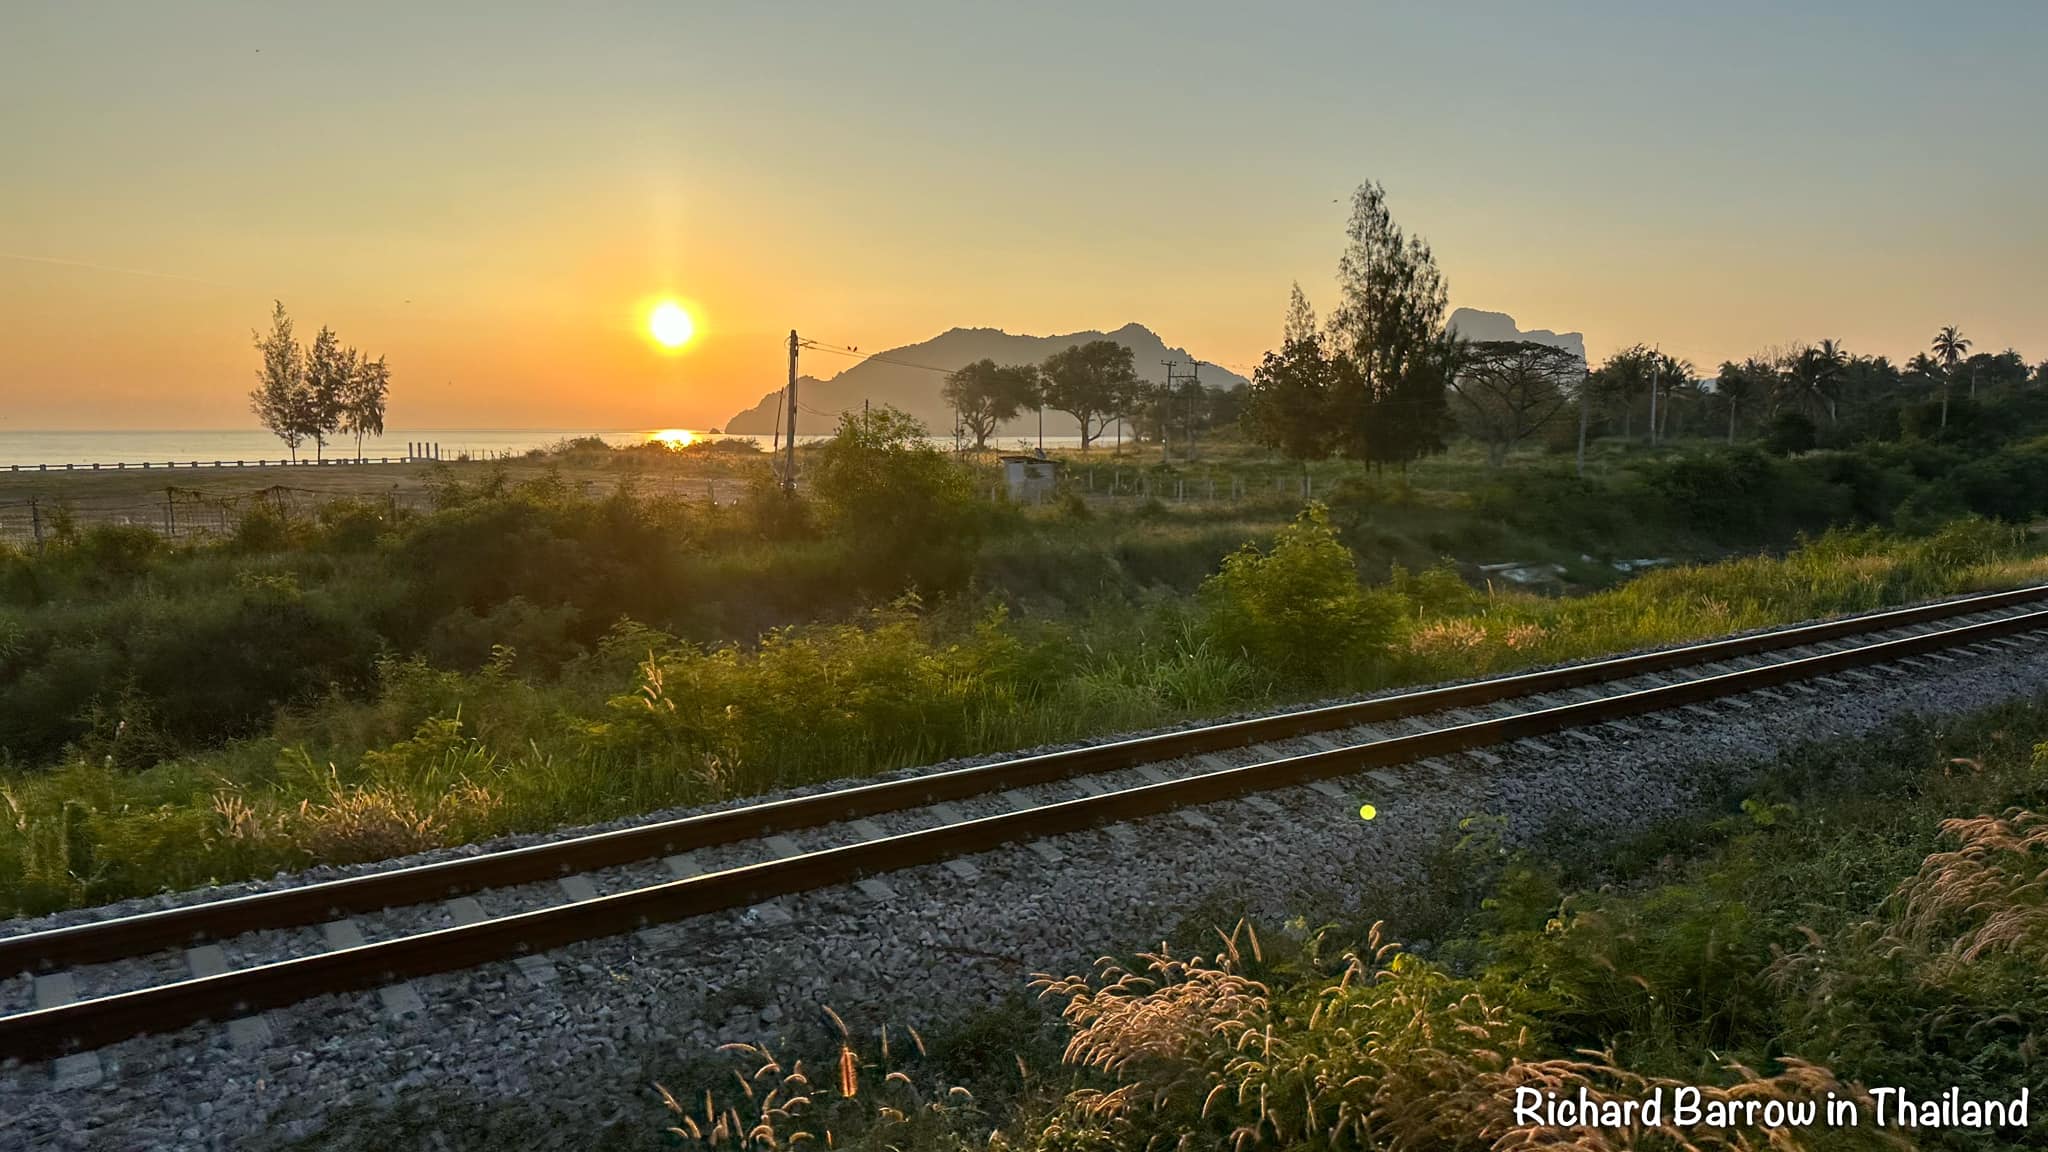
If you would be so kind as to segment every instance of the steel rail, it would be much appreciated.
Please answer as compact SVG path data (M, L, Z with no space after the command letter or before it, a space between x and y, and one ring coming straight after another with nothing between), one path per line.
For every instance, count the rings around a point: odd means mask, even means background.
M535 845L0 938L0 973L34 972L121 959L262 931L313 925L360 913L431 902L492 888L503 888L990 793L1281 739L1547 693L2047 600L2048 585L1997 592L1591 662L1077 748L707 813Z
M37 1060L208 1021L232 1019L322 995L366 990L412 978L450 972L829 886L859 878L984 852L998 845L1064 834L1238 796L1655 712L1948 648L2048 628L2046 609L1574 703L1189 777L807 853L515 915L68 1004L0 1018L0 1059Z

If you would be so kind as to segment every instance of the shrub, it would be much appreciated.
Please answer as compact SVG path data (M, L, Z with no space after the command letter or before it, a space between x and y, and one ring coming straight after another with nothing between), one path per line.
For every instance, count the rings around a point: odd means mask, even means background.
M256 504L239 517L227 544L234 551L247 554L270 553L280 551L290 546L294 536L292 521L283 509L266 502Z
M926 440L923 425L898 409L885 406L868 413L843 415L836 435L820 449L810 488L835 531L861 542L855 576L873 596L886 597L908 586L935 592L963 587L970 573L982 519L970 472Z
M82 531L66 549L67 557L106 584L139 579L150 571L153 561L166 547L164 540L153 530L144 526L107 523L95 523Z
M332 550L350 552L367 552L374 548L387 534L397 530L403 521L397 505L375 500L351 498L330 501L321 506L317 514L321 543Z
M1818 428L1812 419L1803 413L1795 410L1789 410L1779 414L1771 423L1763 439L1764 448L1775 455L1788 456L1812 451L1818 443Z
M1224 559L1221 570L1201 586L1208 630L1227 651L1241 652L1278 681L1334 681L1388 644L1402 610L1398 596L1366 591L1359 582L1352 554L1337 538L1323 504L1310 503L1291 525L1280 530L1269 552L1250 544Z

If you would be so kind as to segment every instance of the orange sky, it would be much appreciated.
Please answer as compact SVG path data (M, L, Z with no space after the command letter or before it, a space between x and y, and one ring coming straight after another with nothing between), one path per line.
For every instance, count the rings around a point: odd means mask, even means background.
M28 6L0 56L0 135L0 428L249 426L250 334L280 297L308 335L322 323L393 365L392 427L708 427L780 384L786 331L877 350L966 325L1042 333L1142 323L1209 360L1245 366L1274 341L1290 280L1327 306L1349 188L1368 176L1385 183L1398 219L1433 242L1457 304L1512 313L1523 326L1583 330L1595 355L1641 339L1710 366L1764 347L1827 337L1903 359L1942 323L1958 323L1984 347L2048 357L2048 230L2037 205L2048 175L2034 118L2048 101L2037 59L2048 8L1990 2L1942 19L1907 4L1726 5L1681 16L1604 3L1539 15L1519 6L1046 6L1024 12L936 4L690 6L620 3L578 12L369 4L326 13L264 5ZM691 302L699 336L683 356L662 355L638 327L647 301L669 293Z

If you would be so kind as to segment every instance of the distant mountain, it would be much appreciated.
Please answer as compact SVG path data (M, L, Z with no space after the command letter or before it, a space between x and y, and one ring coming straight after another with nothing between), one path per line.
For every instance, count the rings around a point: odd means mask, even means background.
M1000 364L1039 363L1056 351L1098 339L1108 339L1132 349L1137 374L1148 381L1164 383L1166 370L1160 361L1177 359L1184 367L1195 358L1183 348L1169 348L1157 334L1134 322L1112 332L1087 331L1053 336L1014 335L994 328L954 328L924 342L886 350L823 379L801 374L798 383L798 431L800 435L831 434L842 411L858 410L863 403L892 405L922 420L933 434L950 434L954 416L939 395L944 374L986 357ZM769 434L774 430L780 399L778 387L754 406L733 416L723 429L729 434ZM1243 377L1206 363L1198 370L1201 383L1223 389L1246 382ZM1036 414L1028 414L999 428L997 438L1005 441L1037 433ZM1045 412L1045 433L1050 436L1078 436L1077 422L1062 413ZM840 359L829 352L805 351L800 364L830 363Z
M1559 333L1548 330L1521 331L1511 315L1504 313L1483 311L1460 307L1449 316L1448 325L1464 338L1473 341L1526 341L1565 349L1575 354L1583 361L1586 355L1583 334L1576 332Z

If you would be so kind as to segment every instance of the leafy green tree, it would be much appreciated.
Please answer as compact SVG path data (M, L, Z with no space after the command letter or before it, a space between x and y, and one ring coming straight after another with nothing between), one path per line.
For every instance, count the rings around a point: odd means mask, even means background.
M2028 378L2029 369L2020 353L2010 348L2000 353L1978 353L1970 356L1958 366L1969 382L1969 397L1976 399L1980 387L1995 391L2015 391L2024 386Z
M328 438L340 429L348 393L357 372L358 356L353 349L343 349L331 328L323 326L305 356L305 402L302 408L302 432L316 444L316 459L321 458Z
M1789 400L1811 414L1824 415L1832 426L1838 420L1836 386L1847 364L1847 356L1837 341L1829 339L1816 346L1806 346L1793 355L1787 367L1785 377L1789 387Z
M274 301L271 329L267 335L255 334L255 346L263 360L257 374L259 383L250 395L252 410L264 427L285 442L294 462L299 447L306 437L310 406L307 394L305 357L293 334L293 325L280 301Z
M385 414L389 388L389 369L382 355L373 360L356 354L352 348L348 354L351 371L342 399L340 430L354 437L357 459L363 456L363 442L366 437L381 437L384 431Z
M1778 455L1794 455L1813 450L1817 443L1817 426L1810 416L1798 409L1788 409L1779 413L1772 422L1764 439L1766 449Z
M867 412L843 414L834 437L820 448L811 488L830 528L861 544L856 554L864 568L853 575L869 592L888 595L905 584L934 591L959 587L969 575L982 522L969 471L930 442L922 422L886 404Z
M1379 466L1390 463L1403 467L1410 461L1444 449L1442 435L1448 423L1446 393L1458 344L1446 328L1447 287L1426 241L1405 235L1392 218L1381 186L1369 181L1356 190L1347 231L1348 244L1339 262L1340 303L1327 325L1333 354L1349 359L1352 368L1336 396L1333 411L1344 453Z
M1622 436L1625 440L1633 438L1633 418L1636 410L1647 397L1654 377L1661 376L1664 365L1662 355L1641 343L1613 352L1590 376L1588 384L1592 397L1609 415L1619 415Z
M1333 404L1339 385L1340 368L1347 363L1327 356L1307 299L1297 283L1293 289L1280 350L1267 352L1254 372L1246 400L1246 433L1255 442L1302 463L1327 457L1337 444L1338 430L1334 422Z
M1248 384L1240 383L1227 388L1212 389L1204 387L1204 407L1201 423L1203 431L1226 428L1234 424L1242 425L1250 392Z
M1070 347L1050 355L1040 367L1042 404L1049 408L1075 416L1080 425L1083 451L1120 415L1129 415L1140 401L1140 386L1130 348L1105 338Z
M1489 466L1498 467L1521 441L1544 430L1563 410L1585 372L1582 359L1568 350L1530 341L1485 341L1466 344L1451 381L1456 416L1469 433L1487 445Z
M1391 639L1401 612L1397 596L1368 592L1359 582L1355 560L1330 525L1327 508L1314 501L1277 534L1270 552L1249 544L1225 558L1219 571L1204 582L1200 592L1206 608L1206 628L1225 649L1241 652L1279 679L1313 683L1335 683L1348 669L1369 658Z
M1770 394L1774 385L1776 371L1769 363L1752 356L1740 364L1730 361L1724 361L1716 378L1714 391L1727 413L1727 442L1732 445L1736 440L1738 419L1742 413L1756 411Z
M949 374L941 388L941 395L959 416L963 427L974 434L976 450L983 449L1002 423L1017 416L1023 408L1038 404L1039 370L1033 365L1003 366L984 358Z

